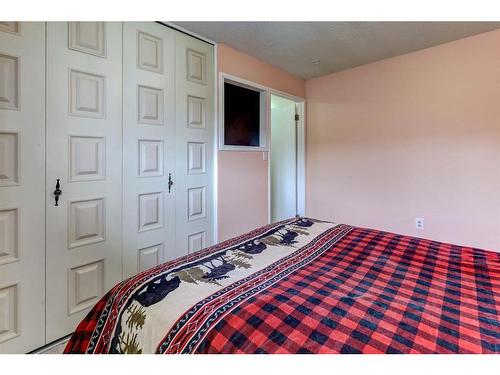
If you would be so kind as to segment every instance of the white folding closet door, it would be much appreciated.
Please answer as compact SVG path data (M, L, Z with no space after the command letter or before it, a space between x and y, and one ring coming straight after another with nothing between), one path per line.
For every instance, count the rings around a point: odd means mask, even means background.
M124 198L123 203L123 257L124 277L131 276L143 270L150 268L174 257L175 235L175 185L169 187L169 178L174 181L175 163L175 38L173 30L152 22L136 23L127 21L124 25L123 76L123 140L124 144L123 163Z
M123 278L171 259L196 251L213 243L214 63L213 46L156 23L70 22L66 23L0 22L0 352L27 352L71 333L101 296Z
M45 92L44 88L45 72L45 24L38 22L0 22L0 353L16 353L29 351L45 344L45 266L44 191L45 149L44 140Z
M176 98L176 244L176 256L181 256L196 251L213 244L213 200L214 126L213 112L214 82L214 49L212 45L181 33L176 33L176 84L175 88Z
M114 22L48 22L47 27L47 96L46 121L47 141L46 218L47 262L47 318L46 329L48 342L71 333L89 310L108 289L121 280L122 272L121 252L122 178L122 24ZM56 207L54 193L58 178L62 194Z

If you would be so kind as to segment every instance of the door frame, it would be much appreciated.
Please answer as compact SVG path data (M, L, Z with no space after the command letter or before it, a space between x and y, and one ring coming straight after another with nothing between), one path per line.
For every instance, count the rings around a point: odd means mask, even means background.
M305 142L306 138L305 119L305 98L286 93L281 91L269 88L269 96L268 111L267 116L269 125L267 129L268 133L268 195L268 223L272 222L271 201L271 158L272 136L271 131L272 127L271 118L271 107L270 103L272 94L295 102L299 119L297 122L297 172L297 215L304 216L305 214L305 206L306 186L305 179L306 157Z

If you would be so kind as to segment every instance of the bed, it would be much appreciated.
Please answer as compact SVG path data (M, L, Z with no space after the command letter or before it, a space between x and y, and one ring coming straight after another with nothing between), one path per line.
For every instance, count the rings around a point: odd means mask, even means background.
M500 353L500 253L442 243L385 232L301 217L269 225L182 258L152 268L118 284L102 298L79 325L66 347L65 353L396 353Z

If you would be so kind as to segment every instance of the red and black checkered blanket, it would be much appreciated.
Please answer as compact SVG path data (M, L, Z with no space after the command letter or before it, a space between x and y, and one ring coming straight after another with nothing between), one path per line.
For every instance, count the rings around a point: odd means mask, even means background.
M300 218L267 226L178 260L163 264L120 283L103 297L78 327L64 353L412 353L500 353L500 253L447 244L390 233Z

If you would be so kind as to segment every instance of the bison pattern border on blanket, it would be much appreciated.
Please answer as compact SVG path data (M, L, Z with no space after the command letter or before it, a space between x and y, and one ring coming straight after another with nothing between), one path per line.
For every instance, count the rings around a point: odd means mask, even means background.
M353 227L345 225L339 225L324 232L302 248L260 271L221 290L196 304L182 316L157 348L156 353L160 354L173 353L193 353L207 332L224 314L228 313L239 304L252 296L265 289L314 260L322 254L351 231ZM215 299L217 299L218 305L208 310L202 308ZM189 325L198 321L202 321L203 325L189 329ZM193 321L193 316L200 311L197 321Z
M273 237L278 237L277 242L272 244L285 246L293 244L297 233L286 228L290 226L306 228L311 226L315 222L321 223L321 220L305 218L295 218L265 226L236 238L228 240L199 252L155 267L120 283L102 298L106 301L100 313L95 326L90 336L85 353L99 352L118 353L123 352L120 347L121 317L133 301L139 301L144 307L158 302L179 286L180 282L179 278L166 280L169 275L211 260L235 249L242 251L248 254L256 254L266 250L265 241ZM217 267L201 277L211 283L223 277L235 267L224 263L223 267ZM346 229L351 227L344 225L342 227ZM158 289L158 280L162 280ZM318 238L325 236L323 232Z

